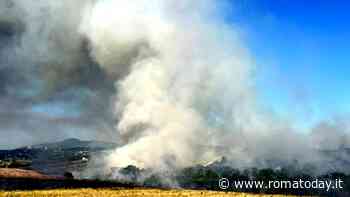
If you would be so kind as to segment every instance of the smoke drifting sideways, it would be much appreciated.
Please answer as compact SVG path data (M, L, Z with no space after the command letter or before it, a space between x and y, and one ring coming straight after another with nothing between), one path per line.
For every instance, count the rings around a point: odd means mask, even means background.
M113 122L112 113L109 109L109 100L114 92L113 81L109 79L96 63L90 58L88 41L82 37L77 29L80 23L83 11L81 6L89 1L52 1L40 0L36 1L18 0L5 0L0 2L0 148L13 148L33 144L61 140L72 137L87 139L114 139ZM97 134L96 130L103 131Z
M225 3L212 0L191 1L181 0L148 0L130 1L116 0L38 1L17 0L2 2L0 16L0 39L4 44L1 48L2 95L13 107L5 108L2 117L9 113L13 114L12 120L5 120L9 124L14 124L29 116L33 119L42 120L42 108L55 106L67 110L53 118L45 113L44 123L37 123L45 128L55 123L63 136L76 135L81 137L102 136L114 138L121 146L105 158L106 167L124 167L129 165L160 170L176 169L197 164L204 164L225 156L235 167L273 167L294 163L296 160L302 164L316 164L320 170L330 170L335 168L342 171L350 171L346 165L350 160L349 155L343 155L341 160L329 157L323 150L332 151L350 147L349 126L347 121L336 120L332 122L326 121L310 129L310 134L298 132L291 120L283 120L259 106L259 97L255 90L255 78L256 72L254 61L241 38L239 27L225 23L223 14L227 8ZM48 136L55 136L57 132L45 131L41 133L29 132L33 137ZM85 128L86 132L78 132L61 126L71 128ZM10 30L1 30L6 26L11 26Z

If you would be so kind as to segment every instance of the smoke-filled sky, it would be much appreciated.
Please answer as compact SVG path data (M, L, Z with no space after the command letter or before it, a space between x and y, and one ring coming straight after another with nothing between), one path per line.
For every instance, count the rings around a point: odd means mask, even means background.
M251 1L179 0L141 0L132 2L120 0L5 0L0 3L0 148L9 148L72 137L113 141L121 146L105 159L109 167L133 164L142 167L155 167L159 168L180 167L212 161L224 155L242 165L264 164L264 161L292 161L296 158L306 163L324 161L323 157L314 151L321 149L333 150L350 145L347 92L349 81L346 75L349 71L347 56L349 30L346 11L349 5L339 2L303 2L255 0Z
M113 127L109 100L114 91L113 83L105 74L89 55L89 43L78 33L84 5L89 1L46 1L6 0L0 2L0 117L0 148L11 148L35 143L59 140L70 137L77 137L85 139L113 139L110 131ZM98 135L96 130L101 131Z

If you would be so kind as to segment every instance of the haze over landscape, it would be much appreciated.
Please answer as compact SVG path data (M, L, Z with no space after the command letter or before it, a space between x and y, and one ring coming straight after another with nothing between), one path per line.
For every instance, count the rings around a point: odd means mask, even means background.
M135 2L116 0L71 0L49 1L7 0L0 3L0 149L7 149L70 138L91 139L114 142L119 146L108 155L103 155L106 168L134 165L141 168L170 169L208 163L226 157L234 167L273 167L296 160L302 164L315 164L322 173L335 167L327 164L334 161L321 151L335 151L350 148L350 129L348 95L348 60L346 56L349 29L340 21L350 17L335 12L339 9L325 4L297 3L296 7L285 7L285 1L279 1L275 4L269 1L230 1L142 0ZM350 157L342 156L335 165L337 169L349 172ZM307 20L302 22L295 12L299 5ZM324 30L317 29L327 24L333 24ZM345 3L342 10L349 6Z

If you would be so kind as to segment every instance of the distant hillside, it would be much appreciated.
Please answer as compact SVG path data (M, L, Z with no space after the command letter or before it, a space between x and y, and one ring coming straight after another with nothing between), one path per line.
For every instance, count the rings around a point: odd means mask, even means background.
M100 150L111 149L116 147L116 144L108 142L96 141L83 141L78 139L72 138L63 141L52 143L48 143L30 146L24 147L21 149L35 149L54 150L58 150L56 149L64 150L77 149L96 150Z
M0 150L0 167L31 169L50 175L58 176L62 176L64 172L82 171L87 165L90 159L93 155L97 155L104 151L114 149L117 145L112 143L96 141L83 141L76 139L68 139L60 142L40 144L38 145L28 146L12 150Z

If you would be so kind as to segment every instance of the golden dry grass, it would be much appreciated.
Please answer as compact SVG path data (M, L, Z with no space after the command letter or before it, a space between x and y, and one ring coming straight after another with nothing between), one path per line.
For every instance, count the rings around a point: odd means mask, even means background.
M203 191L181 190L170 190L148 189L121 189L115 188L117 189L63 189L49 190L27 191L18 191L4 192L0 192L0 197L76 197L80 196L87 197L284 197L287 195L259 195L239 193L221 192ZM292 195L287 197L293 197Z

